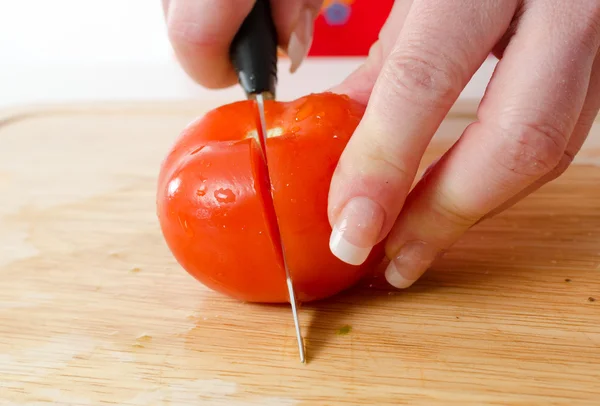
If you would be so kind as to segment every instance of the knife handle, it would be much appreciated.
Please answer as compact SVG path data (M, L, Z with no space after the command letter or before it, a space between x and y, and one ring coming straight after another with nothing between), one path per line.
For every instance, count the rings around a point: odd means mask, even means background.
M277 34L273 19L269 0L256 0L251 11L242 24L232 42L230 49L230 58L238 77L239 82L248 97L258 94L265 94L274 99L277 80Z

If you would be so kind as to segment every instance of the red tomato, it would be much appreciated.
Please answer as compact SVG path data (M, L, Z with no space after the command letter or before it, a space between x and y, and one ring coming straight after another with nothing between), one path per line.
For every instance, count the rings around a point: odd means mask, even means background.
M257 122L256 107L253 101L242 101L219 107L188 126L174 145L162 165L158 180L157 209L163 235L175 258L188 273L210 288L243 301L268 303L289 302L280 252L280 235L299 300L305 302L329 297L353 285L383 256L382 243L377 246L363 265L353 266L340 261L329 250L331 228L327 216L327 198L332 175L341 154L364 112L364 106L341 95L324 93L310 95L291 102L266 101L268 175L257 139ZM281 236L276 227L275 212L279 220ZM269 187L268 173L273 187Z

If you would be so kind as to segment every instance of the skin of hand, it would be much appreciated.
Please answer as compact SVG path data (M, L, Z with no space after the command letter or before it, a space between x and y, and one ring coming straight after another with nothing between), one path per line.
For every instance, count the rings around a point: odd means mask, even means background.
M343 261L357 265L364 261L374 245L386 238L386 254L390 261L385 277L395 288L408 288L449 248L474 225L502 211L562 174L582 147L600 107L600 0L527 0L397 0L364 64L332 90L366 103L367 111L340 159L330 187L328 214L333 229L330 242L331 251ZM237 81L227 58L228 44L252 6L253 0L164 0L170 38L183 68L199 83L208 87L226 87ZM477 118L443 156L430 166L411 191L420 162L433 135L468 82L491 52L500 59L477 111ZM313 23L322 1L271 0L282 49L287 50L295 70L310 47Z
M237 78L229 59L229 47L235 35L254 4L254 0L162 0L164 14L169 38L179 62L190 77L203 86L212 89L223 88L237 84ZM273 17L278 36L279 48L286 52L291 62L291 72L295 71L306 56L312 42L314 22L320 10L323 0L270 0Z

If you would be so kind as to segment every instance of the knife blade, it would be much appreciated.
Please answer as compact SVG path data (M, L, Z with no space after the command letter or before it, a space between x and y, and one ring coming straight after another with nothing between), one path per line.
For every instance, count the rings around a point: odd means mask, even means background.
M274 99L276 94L275 90L277 79L277 35L271 12L269 0L257 0L234 38L230 48L230 58L237 74L238 80L248 99L255 101L259 119L257 125L258 140L265 164L268 168L266 145L267 137L267 130L264 107L265 100ZM285 255L285 249L281 236L279 223L275 215L276 227L281 248L281 256L285 273L286 282L296 334L301 363L306 363L305 349L298 314L298 304L292 279ZM268 169L269 184L272 191L272 185ZM275 207L271 208L275 213Z

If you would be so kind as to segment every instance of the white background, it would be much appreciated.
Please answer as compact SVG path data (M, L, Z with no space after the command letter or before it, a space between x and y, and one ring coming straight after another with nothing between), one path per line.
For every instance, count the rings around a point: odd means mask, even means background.
M222 91L209 91L198 86L187 77L175 61L166 36L160 0L0 0L0 107L59 102L110 100L135 100L210 99L227 99L243 96L238 86ZM287 74L287 61L281 62L278 95L282 99L289 99L315 91L325 90L339 81L359 64L361 60L345 59L341 60L319 59L307 61L294 76ZM475 76L461 97L481 98L495 62L490 59Z

